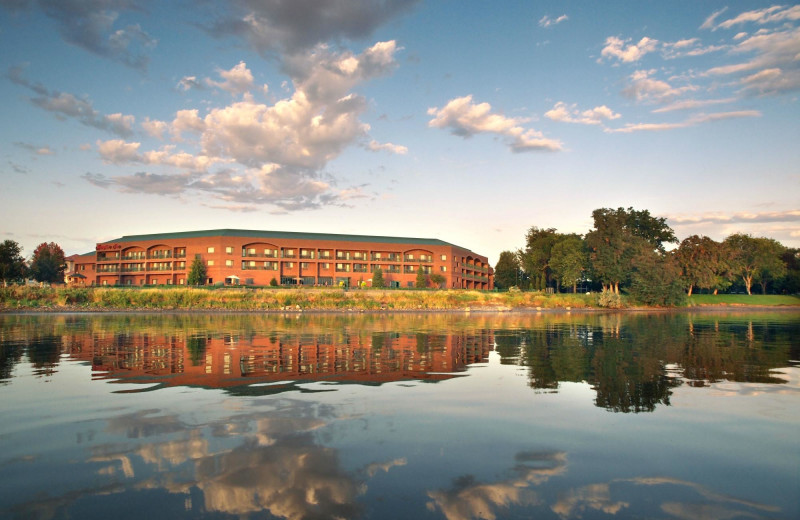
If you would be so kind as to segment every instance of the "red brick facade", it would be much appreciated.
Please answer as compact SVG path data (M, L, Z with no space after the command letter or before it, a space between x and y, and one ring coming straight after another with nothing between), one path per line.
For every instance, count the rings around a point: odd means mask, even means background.
M337 286L343 283L349 286L372 285L372 274L378 267L382 271L385 286L410 287L415 285L419 267L426 274L431 288L430 276L438 274L444 279L440 287L488 290L493 289L493 272L486 257L440 240L428 239L237 230L222 230L130 236L98 244L94 255L75 256L71 272L86 275L85 285L112 285L133 286L156 285L187 285L191 265L195 258L200 258L206 266L208 284L269 286L273 280L281 285Z

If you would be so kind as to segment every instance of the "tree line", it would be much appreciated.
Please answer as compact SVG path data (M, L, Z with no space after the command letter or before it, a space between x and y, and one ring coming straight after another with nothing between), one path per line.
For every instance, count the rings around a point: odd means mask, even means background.
M38 245L28 261L22 254L22 248L16 241L6 239L0 245L0 281L5 287L10 283L19 283L29 279L33 279L39 282L56 283L63 282L66 265L65 255L61 247L53 242L44 242Z
M584 235L559 233L555 228L530 227L525 236L525 247L514 251L502 251L495 268L495 284L499 289L550 290L560 293L564 288L602 291L612 302L623 291L642 303L653 305L676 305L695 290L717 293L721 291L741 291L751 294L755 285L760 286L762 293L797 293L800 289L800 250L786 247L774 239L735 232L719 243L706 236L693 235L680 242L664 218L654 217L647 211L630 208L602 208L592 211L593 228ZM667 244L678 244L668 251Z

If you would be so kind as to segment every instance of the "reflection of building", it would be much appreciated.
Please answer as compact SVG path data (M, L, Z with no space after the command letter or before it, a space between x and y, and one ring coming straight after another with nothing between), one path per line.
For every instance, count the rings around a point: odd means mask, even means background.
M467 365L486 361L493 344L493 335L489 332L474 334L416 334L376 333L365 335L303 335L239 337L232 335L195 336L155 335L144 333L122 334L96 334L70 338L71 357L90 360L95 371L106 372L105 377L131 382L158 383L168 386L193 386L224 388L254 384L299 381L343 381L365 383L379 383L410 379L442 380L453 377L453 373L465 370Z
M434 239L220 229L216 230L128 236L98 244L94 255L75 256L72 272L86 276L85 285L185 285L194 258L200 258L206 266L208 284L268 285L273 280L282 285L354 285L361 282L370 283L374 271L381 269L386 286L414 286L419 269L427 276L442 276L442 286L448 288L493 289L493 272L486 257L449 243Z

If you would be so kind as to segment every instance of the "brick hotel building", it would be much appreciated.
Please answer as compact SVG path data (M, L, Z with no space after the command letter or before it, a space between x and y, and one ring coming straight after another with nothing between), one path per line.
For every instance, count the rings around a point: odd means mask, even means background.
M378 268L382 270L385 287L413 287L420 266L427 275L440 274L445 280L441 287L486 290L493 289L493 272L486 257L459 246L435 239L245 230L220 229L212 230L126 236L98 244L95 252L68 257L67 281L71 284L104 286L186 285L192 261L199 257L206 264L208 285L269 285L273 279L281 285L335 286L343 283L351 287L364 282L370 287L373 272Z

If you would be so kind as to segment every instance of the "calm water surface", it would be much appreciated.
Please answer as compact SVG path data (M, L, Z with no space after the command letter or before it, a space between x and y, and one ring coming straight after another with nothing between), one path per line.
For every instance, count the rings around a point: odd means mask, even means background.
M791 312L666 314L336 315L0 315L0 518L81 519L104 518L471 519L532 518L800 518L800 313Z

